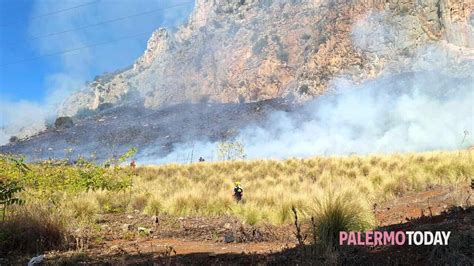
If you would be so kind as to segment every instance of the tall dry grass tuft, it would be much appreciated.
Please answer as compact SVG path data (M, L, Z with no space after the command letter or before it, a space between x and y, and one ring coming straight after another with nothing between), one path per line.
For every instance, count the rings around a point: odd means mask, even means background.
M147 204L144 209L144 212L149 215L156 215L160 214L163 210L163 205L160 199L155 198L151 198L151 199L147 201Z
M6 252L17 252L23 254L36 254L46 250L57 249L61 249L67 247L67 232L65 224L66 220L64 216L52 208L48 208L42 205L24 205L26 206L17 207L14 212L9 215L5 221L0 223L0 255L5 255Z
M374 219L370 210L364 203L353 194L349 192L337 192L330 190L315 199L314 206L312 211L313 223L313 239L315 243L321 244L327 247L334 247L338 242L338 236L340 231L361 231L370 228L374 223Z
M132 200L130 206L133 210L137 210L142 211L148 206L149 202L150 194L148 193L137 193L132 196Z
M91 197L74 197L65 202L65 209L71 213L73 217L80 221L92 221L95 217L99 210L99 207L96 201Z

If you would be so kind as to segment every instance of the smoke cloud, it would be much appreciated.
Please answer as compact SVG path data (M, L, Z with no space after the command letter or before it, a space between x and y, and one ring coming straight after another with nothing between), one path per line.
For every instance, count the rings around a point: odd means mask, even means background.
M440 49L433 47L423 49L424 57L416 60L412 66L423 65L423 70L394 74L386 74L375 80L357 84L343 78L333 81L332 88L335 92L306 103L297 113L275 112L263 126L250 126L242 130L236 139L244 144L247 158L275 158L304 157L320 155L339 155L385 153L459 149L474 145L472 135L474 131L473 64L469 61L468 66L471 71L462 76L453 77L449 71L449 58L442 58ZM154 160L145 156L139 159L145 163L190 162L192 153L195 161L200 155L209 160L215 160L217 143L201 142L177 145L173 153L159 160ZM427 60L436 60L436 64Z
M458 47L443 41L413 50L411 54L394 55L394 51L403 51L410 42L411 37L406 35L405 29L386 24L386 13L369 12L365 18L355 24L352 32L354 44L360 49L371 52L377 57L392 56L392 63L386 65L378 77L359 84L346 77L339 77L333 80L327 94L302 105L299 111L293 113L275 112L264 125L251 125L241 130L236 139L244 144L247 159L303 157L322 155L338 155L388 153L460 149L474 145L474 62L471 49ZM217 160L217 142L184 143L176 145L173 153L159 160L147 155L152 153L146 150L141 153L141 161L148 163L187 162L202 156L209 160ZM403 25L414 25L409 20Z
M474 123L474 62L471 50L458 48L442 41L428 46L419 48L407 55L396 55L376 79L358 83L344 76L338 77L332 81L327 94L305 103L295 112L290 113L281 111L273 113L265 123L240 129L236 139L244 144L247 158L274 158L305 157L319 155L337 155L406 152L419 151L460 149L473 145ZM403 51L410 38L403 35L403 29L383 25L385 18L384 13L369 13L365 19L355 24L353 31L354 42L359 48L372 52L378 57L393 56L393 51ZM49 80L52 85L51 102L62 97L71 87L77 88L84 77L98 65L105 69L117 69L107 64L108 60L117 64L119 59L116 55L134 46L123 46L120 51L105 51L99 55L100 49L84 54L65 55L63 59L63 71L52 76ZM208 160L217 160L216 142L202 141L175 144L173 152L162 158L156 158L156 147L141 151L137 156L140 163L194 162L201 156ZM30 105L26 104L2 105L1 112L14 115L14 110L25 108L26 113L47 116L47 112L43 112L40 105ZM70 39L72 43L80 42L84 36L80 35ZM173 21L182 15L168 15L165 20ZM31 117L25 115L17 120L28 122ZM46 49L50 49L47 44L43 44ZM133 58L138 57L142 49ZM400 24L413 25L409 22ZM471 53L468 57L464 53ZM21 128L21 124L14 127Z

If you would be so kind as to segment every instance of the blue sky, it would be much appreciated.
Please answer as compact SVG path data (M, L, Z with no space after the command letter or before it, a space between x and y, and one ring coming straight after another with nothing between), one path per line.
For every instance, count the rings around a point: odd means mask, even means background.
M186 5L85 29L38 39L34 37L71 29L112 19L151 10L188 2L189 0L174 1L166 0L68 0L64 1L56 0L33 1L29 0L0 0L0 48L0 65L5 64L42 55L115 39L141 32L151 31L162 25L167 26L174 25L184 20L192 9L193 4ZM3 100L15 101L24 100L39 102L44 102L50 90L54 90L56 83L57 75L64 74L75 80L91 80L95 75L108 71L112 71L130 65L145 49L149 35L145 34L135 38L124 40L101 46L56 56L44 57L34 60L0 67L0 95ZM38 16L60 10L88 3L93 4L34 19Z
M3 0L0 3L0 31L0 64L17 60L26 56L34 54L34 47L24 40L28 38L28 21L25 22L31 11L32 3L24 0L17 1ZM50 71L54 71L51 65L45 60L38 60L38 61L15 65L0 67L0 91L2 98L7 97L11 99L21 99L36 100L44 97L43 91L38 85L43 83L44 76ZM14 24L8 26L9 22ZM24 78L26 74L29 78Z
M44 118L54 112L54 107L72 92L83 87L86 81L92 80L95 76L129 66L143 53L152 31L160 27L169 28L180 24L187 19L194 6L194 0L0 0L0 114L0 137L1 144L3 135L9 135L14 129L5 130L15 121L33 120L43 122ZM138 33L145 33L139 36L99 46L53 56L41 57L48 54L123 38ZM132 15L148 11L154 12L101 25L46 37L42 36ZM43 15L80 5L84 6L53 14L44 16ZM40 58L15 64L10 63L36 57Z

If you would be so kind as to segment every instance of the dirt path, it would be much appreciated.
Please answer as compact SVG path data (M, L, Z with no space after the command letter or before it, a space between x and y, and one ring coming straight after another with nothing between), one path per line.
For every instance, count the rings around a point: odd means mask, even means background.
M51 252L46 254L46 264L50 265L67 264L65 265L79 264L102 265L148 265L149 262L155 262L159 265L200 265L205 264L210 261L219 261L223 258L232 262L236 257L238 261L243 258L257 256L267 257L271 254L276 254L295 247L293 243L283 244L282 242L238 243L228 243L212 241L202 241L178 239L144 239L142 240L121 240L107 241L97 246L92 247L85 252ZM22 261L27 262L26 258ZM221 265L220 261L217 265Z
M382 229L392 231L402 230L437 231L449 231L453 232L448 246L384 246L369 248L363 246L357 247L348 247L328 256L323 253L308 253L307 247L296 247L282 248L281 244L272 242L227 244L209 241L191 241L171 239L144 240L133 244L133 241L115 241L116 250L109 253L100 252L94 253L100 249L90 250L84 254L70 253L47 254L46 265L75 265L79 264L98 265L324 265L328 264L347 265L473 265L472 249L474 209L472 207L467 209L455 208L432 217L425 216L402 224L391 225Z
M266 242L256 243L227 243L211 241L195 241L176 239L151 239L153 240L131 241L121 240L112 242L103 247L113 252L111 253L118 251L130 254L137 253L159 252L157 253L168 252L178 255L182 254L201 253L213 254L234 253L238 254L245 253L268 253L280 251L286 247L291 247L291 243Z

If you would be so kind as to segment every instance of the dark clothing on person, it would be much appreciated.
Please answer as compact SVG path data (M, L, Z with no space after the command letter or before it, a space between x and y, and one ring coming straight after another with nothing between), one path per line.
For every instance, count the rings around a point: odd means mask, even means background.
M237 202L239 202L242 198L243 194L243 190L240 186L236 186L235 188L234 186L234 196Z

